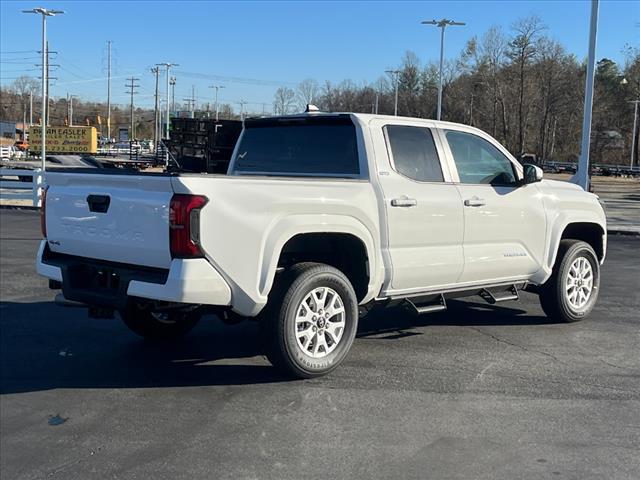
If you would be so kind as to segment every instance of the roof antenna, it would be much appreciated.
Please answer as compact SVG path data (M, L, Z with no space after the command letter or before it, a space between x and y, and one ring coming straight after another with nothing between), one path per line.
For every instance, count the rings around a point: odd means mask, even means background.
M309 113L320 112L320 109L315 105L311 104L307 104L306 106L305 113Z

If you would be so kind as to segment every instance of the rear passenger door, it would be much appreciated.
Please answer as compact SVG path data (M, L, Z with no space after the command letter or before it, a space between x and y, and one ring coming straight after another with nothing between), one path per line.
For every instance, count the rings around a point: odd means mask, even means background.
M392 277L385 293L410 293L454 284L462 272L463 264L462 240L463 236L463 210L459 194L451 179L447 166L440 161L444 156L434 131L427 124L393 123L383 120L373 120L372 130L376 156L377 177L383 193L387 225L387 249L392 265Z

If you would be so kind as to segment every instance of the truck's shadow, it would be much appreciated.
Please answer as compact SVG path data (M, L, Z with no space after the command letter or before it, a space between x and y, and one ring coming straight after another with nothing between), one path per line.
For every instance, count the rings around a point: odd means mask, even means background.
M217 318L205 317L192 333L184 338L172 343L148 343L129 332L119 320L89 320L84 310L58 307L50 302L26 303L2 302L0 306L0 393L6 394L62 388L133 388L251 384L290 381L277 372L261 354L263 350L256 323L248 321L233 327L224 326ZM451 309L447 312L416 317L399 308L375 311L361 321L357 337L396 339L425 333L424 327L439 325L528 325L549 323L545 317L528 315L524 310L509 308L492 309L467 303L451 302Z

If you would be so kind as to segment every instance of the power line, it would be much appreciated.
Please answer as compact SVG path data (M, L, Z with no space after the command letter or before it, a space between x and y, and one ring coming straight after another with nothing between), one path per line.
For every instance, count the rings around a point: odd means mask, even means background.
M178 73L182 76L189 78L194 78L210 80L219 80L231 83L249 84L263 86L287 86L296 85L296 83L276 80L264 80L248 78L227 76L211 74L206 74L195 72L191 72L179 70Z

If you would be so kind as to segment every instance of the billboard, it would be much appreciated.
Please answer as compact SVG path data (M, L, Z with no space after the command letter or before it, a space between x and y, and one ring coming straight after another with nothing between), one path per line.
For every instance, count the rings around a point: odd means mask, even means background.
M97 131L95 127L82 126L74 127L52 127L46 128L46 147L47 153L84 153L95 154L97 151ZM29 142L31 151L39 151L41 148L41 129L37 126L30 129Z

